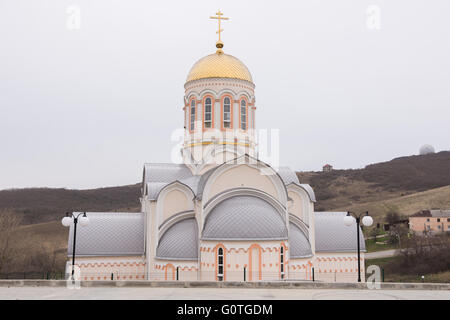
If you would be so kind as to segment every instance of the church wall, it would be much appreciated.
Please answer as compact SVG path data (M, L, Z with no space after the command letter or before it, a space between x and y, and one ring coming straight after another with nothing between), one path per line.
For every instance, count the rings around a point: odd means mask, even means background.
M258 169L252 168L246 165L240 165L242 166L237 166L230 169L218 176L211 186L211 188L207 195L207 199L204 199L204 202L220 192L233 188L245 187L258 189L267 193L279 200L280 200L277 190L275 186L268 176L262 175Z
M317 280L329 282L357 282L357 276L358 266L357 253L325 253L319 252L314 258L314 262L315 279ZM365 268L364 253L361 253L361 278L365 279Z
M178 281L198 281L198 265L197 261L193 261L171 260L161 260L157 259L152 267L152 270L149 276L149 280L158 281L177 281L177 268L178 270Z
M146 273L150 272L149 268L152 264L153 258L156 254L157 242L158 238L158 229L156 213L156 201L148 201L149 203L147 206L148 211L146 213L147 218L146 239L146 244L145 248L146 252Z
M287 270L289 264L288 257L288 249L287 242L283 241L224 241L220 242L212 241L202 241L200 248L201 261L200 259L201 280L217 281L217 251L220 246L224 249L224 281L244 281L244 267L245 269L245 281L278 280L281 278L280 267L280 248L284 243L285 249L285 270Z
M304 201L301 196L297 193L291 190L288 190L288 196L293 200L292 202L292 206L289 208L289 212L293 214L299 218L306 223L304 219L303 201Z
M188 210L192 208L192 205L187 197L185 193L177 189L168 192L162 200L162 218L159 222L159 226L160 225L169 218L176 213Z
M309 258L297 259L290 259L289 264L289 272L288 279L297 280L312 280L312 269L313 265L312 261L313 257Z
M146 273L146 264L145 257L138 256L122 257L102 257L77 257L75 265L79 267L81 280L111 280L111 276L113 275L113 280L144 280ZM68 263L68 270L71 270L70 263Z

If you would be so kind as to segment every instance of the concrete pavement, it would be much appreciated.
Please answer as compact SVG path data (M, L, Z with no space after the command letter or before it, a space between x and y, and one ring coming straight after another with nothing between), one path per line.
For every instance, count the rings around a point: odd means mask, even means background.
M391 257L399 253L399 249L389 249L391 250L386 250L373 252L365 253L365 259L375 259L382 258Z
M187 300L273 300L283 299L290 300L294 299L311 300L380 300L384 299L395 300L399 299L442 300L450 300L450 290L415 290L339 289L291 289L261 288L257 289L249 288L175 288L133 287L82 287L78 289L68 289L64 287L0 287L0 299L16 300L20 299L59 300L65 299L74 300L93 300L102 299L111 300L122 299L126 300L131 299L145 300L150 299L164 299L172 300L176 299Z

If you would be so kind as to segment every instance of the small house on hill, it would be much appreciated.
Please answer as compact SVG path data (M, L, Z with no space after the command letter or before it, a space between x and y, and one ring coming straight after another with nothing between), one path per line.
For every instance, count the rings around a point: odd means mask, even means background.
M424 233L436 233L450 231L450 210L422 210L414 214L409 217L409 226L410 230L414 232L419 234Z

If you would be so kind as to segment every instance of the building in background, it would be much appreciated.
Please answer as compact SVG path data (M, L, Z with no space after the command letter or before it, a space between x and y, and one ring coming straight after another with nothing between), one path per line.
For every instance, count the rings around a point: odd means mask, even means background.
M435 234L435 233L450 232L450 210L423 210L414 214L409 217L409 226L410 230L418 234L428 233Z
M329 164L325 164L323 167L322 171L325 172L331 172L333 170L333 166Z

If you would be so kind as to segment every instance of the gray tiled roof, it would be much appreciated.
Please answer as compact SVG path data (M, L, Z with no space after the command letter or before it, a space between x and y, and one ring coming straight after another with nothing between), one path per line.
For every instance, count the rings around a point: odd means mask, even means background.
M299 184L299 181L297 176L293 170L292 170L288 167L279 167L277 171L283 181L285 185L287 185L291 183L295 183Z
M303 232L294 223L290 222L289 225L289 238L290 258L299 258L310 257L312 256L312 252L310 244L307 238Z
M450 210L430 210L432 217L450 217Z
M143 255L145 250L144 219L144 214L140 213L95 212L86 212L89 219L89 225L84 227L77 223L76 256L110 256L133 255ZM68 248L68 255L72 256L74 223L70 225Z
M300 186L304 188L308 194L311 200L311 201L316 202L315 194L312 188L309 184L300 184Z
M206 218L205 225L203 230L202 239L207 240L246 240L251 239L255 240L274 239L287 239L287 229L285 223L280 215L274 207L266 201L254 196L234 196L221 202L213 208Z
M190 188L191 188L195 195L196 193L197 195L199 182L201 178L201 176L194 176L179 180L182 183L186 185Z
M148 163L144 165L144 176L143 180L147 187L147 195L151 200L155 200L162 189L169 184L177 180L191 188L196 196L201 199L206 182L213 172L223 165L230 165L226 163L217 166L198 176L193 175L188 167L183 164L159 163ZM280 167L277 172L285 185L292 183L300 184L299 183L297 176L289 167ZM303 185L310 196L315 201L314 193L309 185Z
M175 260L198 260L198 232L196 218L189 218L180 221L171 226L162 236L159 242L156 252L156 258L160 259Z
M168 183L193 176L190 170L185 164L161 163L148 163L144 165L144 182L164 182Z
M156 200L160 191L164 188L163 187L167 185L169 183L161 182L148 182L147 185L147 194L148 198L152 200Z
M211 169L210 169L201 175L199 180L198 182L197 191L197 195L200 200L202 197L203 191L205 186L208 179L212 174L219 166L218 166Z
M347 213L345 212L315 212L315 246L317 252L353 252L357 250L357 240L356 227L354 224L351 226L346 226L344 223L344 218ZM360 246L361 250L365 250L365 243L363 234L360 228Z
M162 188L167 185L177 180L187 179L192 177L192 174L190 170L187 166L183 164L163 163L148 163L144 165L144 175L143 179L146 184L147 188L147 195L151 200L155 200Z
M294 182L291 184L299 186L304 189L307 193L309 197L312 202L316 202L315 194L312 188L309 184L299 184Z

